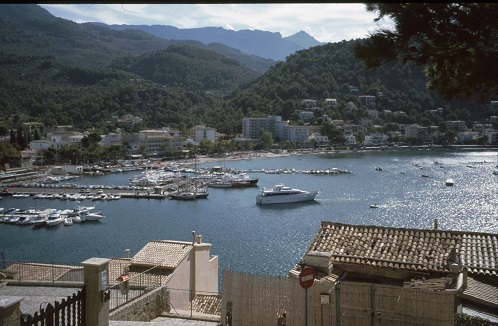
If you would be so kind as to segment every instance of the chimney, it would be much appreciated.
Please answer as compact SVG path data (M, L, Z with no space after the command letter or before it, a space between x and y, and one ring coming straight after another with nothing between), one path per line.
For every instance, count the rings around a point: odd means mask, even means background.
M130 258L130 249L125 249L125 258Z
M197 244L202 244L202 235L197 235Z
M195 231L192 231L192 244L195 244L196 238Z
M438 230L438 219L434 219L434 230Z

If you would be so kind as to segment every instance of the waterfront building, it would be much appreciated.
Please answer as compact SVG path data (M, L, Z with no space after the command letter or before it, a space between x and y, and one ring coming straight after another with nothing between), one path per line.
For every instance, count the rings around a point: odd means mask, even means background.
M84 133L71 131L56 131L47 133L46 139L34 140L29 143L31 150L48 150L49 148L60 149L65 146L74 144L80 146L81 146L81 141L85 135Z
M282 124L287 124L287 121L282 121L281 116L271 116L273 117L259 118L243 118L242 123L243 124L242 128L243 138L250 139L259 139L261 131L268 132L272 134L275 140L282 133L280 132Z
M122 145L122 135L120 127L119 129L118 127L115 133L110 133L102 136L102 142L101 140L102 145L107 147L112 146Z
M168 128L164 128L156 130L144 130L137 133L127 134L123 134L122 137L123 145L128 148L131 154L140 154L142 150L148 155L156 155L162 152L164 148L168 148L172 150L179 151L183 149L185 138L180 136L176 132L172 131Z
M191 129L191 134L194 142L198 143L202 141L203 140L208 140L213 143L217 140L216 134L216 130L215 128L207 127L204 125L198 125L192 128Z

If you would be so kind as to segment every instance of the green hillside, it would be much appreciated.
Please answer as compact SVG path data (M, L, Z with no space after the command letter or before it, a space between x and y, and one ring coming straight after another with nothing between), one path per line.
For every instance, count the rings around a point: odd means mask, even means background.
M475 101L449 103L436 94L426 89L426 79L423 73L423 67L407 65L386 64L375 70L366 69L364 65L354 57L352 49L354 44L363 40L353 40L327 44L298 52L288 57L287 61L276 64L264 75L248 87L237 92L230 100L230 105L243 111L246 116L280 115L285 119L289 119L294 111L299 108L299 102L303 99L316 99L320 107L326 98L336 98L339 106L335 109L329 108L324 112L335 119L349 119L358 121L359 118L367 116L366 109L401 111L408 113L403 122L409 123L419 121L426 111L441 107L445 109L445 117L466 120L471 118L471 112L476 119L488 113L486 105ZM358 95L369 95L378 96L375 107L362 105L358 99ZM353 102L359 109L352 112L346 109L347 102ZM359 92L352 92L350 86L356 87Z
M187 90L199 90L226 93L233 91L239 86L257 78L258 74L245 68L237 61L218 54L211 51L185 46L169 46L166 50L148 53L137 57L126 57L118 59L112 63L112 67L122 70L131 72L153 82L164 85L181 88Z
M76 129L99 128L104 131L113 115L133 114L140 116L148 127L170 126L185 129L201 123L231 135L241 131L241 121L244 116L258 116L279 115L300 124L295 112L301 99L316 99L320 105L325 98L337 98L338 108L327 108L324 113L335 119L355 121L367 116L367 107L359 102L358 95L377 95L376 110L404 111L408 114L396 122L436 124L442 119L477 119L491 115L490 107L476 102L446 102L437 95L426 90L422 67L410 66L385 65L376 70L368 70L352 54L353 45L361 40L332 43L300 51L273 66L263 76L247 68L247 64L234 59L244 55L215 44L201 48L188 41L167 42L139 31L116 31L94 24L78 24L54 17L37 5L0 5L0 108L0 130L14 129L23 121L38 121L50 126L73 124ZM443 117L429 117L424 111L445 108ZM348 101L357 105L358 110L347 110ZM217 49L232 53L227 57L213 51ZM351 86L356 86L359 92L351 92ZM268 62L260 60L261 68Z

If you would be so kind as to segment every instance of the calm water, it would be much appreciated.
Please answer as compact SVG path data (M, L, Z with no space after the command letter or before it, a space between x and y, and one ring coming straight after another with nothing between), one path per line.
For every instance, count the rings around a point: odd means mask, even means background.
M248 173L259 178L258 186L270 188L279 183L302 189L322 191L316 202L271 206L259 206L254 203L259 188L233 189L211 189L208 199L186 202L171 200L122 199L108 202L83 201L82 205L94 205L107 216L99 222L78 224L69 227L41 228L0 224L0 250L6 260L31 260L51 262L80 262L91 257L123 257L126 249L130 249L132 256L150 240L168 240L191 241L193 231L203 236L203 241L212 244L211 254L219 256L220 285L222 270L286 276L288 271L302 256L318 229L322 220L346 223L414 228L433 228L434 219L438 219L440 229L448 229L498 233L498 176L491 174L497 169L498 151L437 151L421 150L413 151L322 154L275 158L265 158L200 164L204 167L219 165L244 170L289 168L298 170L335 168L351 170L353 174L333 175ZM75 201L4 198L0 203L0 207L35 208L74 208ZM132 172L98 177L84 177L73 182L84 184L127 185L130 177L140 172ZM455 184L452 188L445 185L446 178L454 178ZM382 205L377 210L368 206L375 203ZM375 167L381 167L383 171L375 171Z

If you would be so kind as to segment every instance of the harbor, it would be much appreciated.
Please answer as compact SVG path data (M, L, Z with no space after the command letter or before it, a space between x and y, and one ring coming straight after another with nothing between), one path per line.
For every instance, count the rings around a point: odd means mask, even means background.
M495 174L498 154L497 150L437 151L418 150L398 152L342 153L287 156L199 163L198 168L208 169L223 165L259 179L256 187L238 188L210 188L208 199L189 201L150 198L155 192L125 190L131 179L144 171L132 171L86 175L46 187L24 187L9 184L9 193L31 192L27 198L9 196L1 197L0 207L24 209L72 209L76 206L94 206L106 216L99 221L70 226L43 227L38 228L0 223L0 250L5 260L16 260L78 263L92 257L123 257L127 248L133 255L150 240L168 240L189 241L193 230L203 234L204 241L213 244L212 253L219 256L220 286L223 269L239 272L254 272L271 275L286 275L291 267L301 258L322 221L328 221L358 225L374 225L407 228L432 228L436 218L441 229L496 233L498 226L498 183ZM261 188L273 188L277 183L305 190L320 189L321 193L315 201L278 205L258 205L255 200ZM79 204L74 200L34 199L36 193L78 193L81 188L90 190L92 195L101 192L141 197L122 197L117 200L83 200ZM302 173L306 170L326 170L333 167L353 172L333 175ZM300 172L267 173L262 171L283 170ZM454 179L454 186L445 185L448 178ZM62 187L63 183L77 186ZM374 204L379 206L374 209L369 207Z

